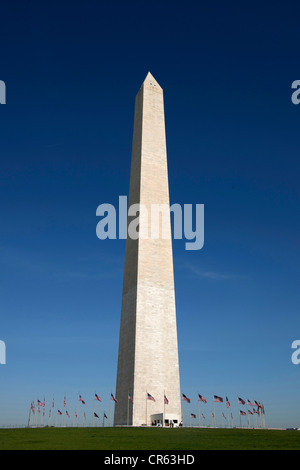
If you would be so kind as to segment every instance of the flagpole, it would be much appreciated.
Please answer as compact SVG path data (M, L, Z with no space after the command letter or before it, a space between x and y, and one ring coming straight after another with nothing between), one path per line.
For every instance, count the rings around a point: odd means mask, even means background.
M28 429L30 425L30 420L32 408L32 404L31 402L30 408L28 420L28 427L27 425Z
M128 389L127 400L127 426L129 426L129 391Z
M109 422L111 428L111 414L112 400L112 392L111 390L110 403L110 415Z
M41 425L43 428L43 422L44 414L44 410L45 406L44 406L42 408ZM43 404L43 405L45 405L45 398Z
M165 389L164 392L164 398L163 396L164 405L163 420L162 426L164 427L165 423Z
M263 403L262 404L262 412L263 422L264 428L266 428L265 415L265 411Z
M93 428L94 427L95 413L95 403L96 399L95 401L96 396L95 398L96 392L95 390L94 400L93 411L93 422L92 420L93 424Z
M65 427L65 414L66 408L65 410L66 406L66 394L64 394L64 398L63 411L64 409L63 414L63 427Z
M51 426L52 418L52 414L54 411L54 393L53 395L53 399L51 405L51 411L50 424Z
M42 426L43 428L43 424L45 412L45 405L44 403L42 414ZM44 402L45 404L45 401Z
M213 398L213 402L214 416L214 427L216 427L216 420L215 407L215 403Z
M146 391L146 422L145 423L147 428L147 389Z
M247 419L248 429L250 426L249 418L248 405L248 401L246 406L247 412Z
M51 409L50 424L51 426L52 418L52 414L54 410L54 405L53 407L54 403L54 393L53 396L53 400L52 398L51 408L49 409Z
M36 426L36 420L37 408L35 405L35 414L33 422L33 425Z
M264 423L264 419L263 406L262 402L261 401L259 402L261 406L261 413L262 423L262 427L265 427Z
M78 392L78 397L77 406L77 410L76 423L77 428L78 426L78 420L79 406L79 400L80 392Z
M40 407L36 406L36 421L35 419L36 424L35 424L37 428L38 426L38 410L39 408Z
M38 409L37 400L36 402L36 406L35 421L35 427L38 427Z
M260 425L262 429L263 427L263 418L261 406L259 407L260 415ZM260 400L259 402L259 406L261 404Z
M229 398L228 400L228 396L226 393L226 400L227 416L227 424L228 428L230 427L229 420L229 411L228 402L230 407Z
M240 412L239 399L237 395L238 403L239 417L239 421L240 427L242 427L241 424L241 416Z

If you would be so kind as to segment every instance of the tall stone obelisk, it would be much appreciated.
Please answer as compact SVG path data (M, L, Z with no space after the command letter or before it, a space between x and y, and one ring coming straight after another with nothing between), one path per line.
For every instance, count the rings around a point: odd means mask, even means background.
M144 424L150 425L153 420L153 416L165 413L165 417L180 424L181 418L181 404L174 283L170 214L160 222L157 218L151 218L151 207L156 204L169 206L169 194L164 113L163 90L149 72L136 97L132 151L130 186L128 206L139 204L146 208L148 226L144 217L140 217L139 232L137 239L132 239L127 235L125 259L117 379L114 424L138 426ZM136 216L128 217L128 226ZM148 392L155 401L147 398ZM158 236L150 237L157 230Z

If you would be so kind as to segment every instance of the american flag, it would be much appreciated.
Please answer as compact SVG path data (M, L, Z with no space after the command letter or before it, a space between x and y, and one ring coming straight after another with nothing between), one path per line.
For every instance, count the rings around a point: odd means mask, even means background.
M44 407L44 404L39 400L37 400L37 406L41 406Z
M256 405L254 404L248 399L247 400L247 405L255 407L254 406Z
M238 404L245 405L245 402L242 398L238 397Z
M133 404L133 399L130 393L128 395L128 400L132 402Z
M69 419L70 417L68 411L66 409L66 414L68 417Z
M182 400L188 402L186 403L190 403L191 400L184 394L182 394Z
M102 401L100 397L95 393L95 400L99 401L100 403Z
M192 413L191 412L191 416L190 414L191 418L196 418L196 414Z
M57 413L58 415L62 415L62 413L59 409Z
M118 403L118 401L111 392L111 400L112 400L117 403Z
M165 394L164 396L164 404L168 404L167 405L169 404L169 400L167 398Z
M253 414L250 410L249 411L248 409L248 414L254 415Z
M66 407L66 397L64 395L64 407Z
M245 416L246 416L246 413L244 411L240 410L240 415Z
M227 420L226 415L225 417L224 413L222 413L222 417L226 419L224 420Z
M99 417L94 411L94 417L99 418Z
M205 418L205 417L203 413L201 415L204 420Z
M226 395L226 405L228 409L230 407L230 403L228 398Z
M84 404L85 404L85 401L83 400L81 395L79 395L79 401L83 402L81 403Z
M223 398L218 396L214 395L214 400L213 401L217 403L223 403Z
M204 403L208 403L207 402L206 398L201 395L198 393L198 401L200 401Z
M154 401L155 402L156 401L153 396L149 393L147 391L147 399L150 400Z

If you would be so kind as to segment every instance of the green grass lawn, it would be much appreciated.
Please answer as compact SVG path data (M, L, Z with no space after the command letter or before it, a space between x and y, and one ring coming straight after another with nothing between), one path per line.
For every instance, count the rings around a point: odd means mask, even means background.
M236 450L245 449L259 450L278 449L295 450L300 449L300 432L295 431L275 430L219 429L205 429L187 428L173 429L151 428L45 428L29 429L0 429L0 450L45 450L49 449L56 450L176 450Z

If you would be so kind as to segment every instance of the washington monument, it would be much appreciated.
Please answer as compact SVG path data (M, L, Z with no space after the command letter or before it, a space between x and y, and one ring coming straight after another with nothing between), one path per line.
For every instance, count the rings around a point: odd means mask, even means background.
M127 235L125 257L120 332L116 392L117 402L115 408L114 425L128 425L139 426L145 424L179 425L181 418L181 404L179 370L176 317L170 213L167 218L155 219L150 217L150 225L157 224L158 237L140 235L134 239ZM129 207L135 204L143 205L150 215L152 205L169 205L169 194L164 109L163 90L149 72L136 97L135 108L129 198ZM139 235L145 229L142 215L140 212L139 225ZM128 215L128 228L135 217Z

